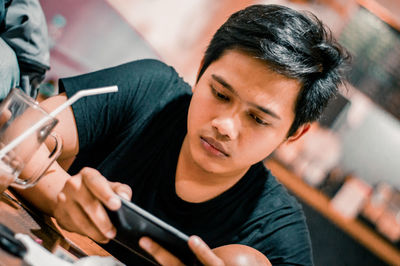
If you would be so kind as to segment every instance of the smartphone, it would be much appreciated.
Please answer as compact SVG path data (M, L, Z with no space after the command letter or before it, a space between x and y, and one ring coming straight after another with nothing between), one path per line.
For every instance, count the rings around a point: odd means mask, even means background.
M111 221L117 230L116 238L112 239L132 252L133 252L145 259L156 264L154 258L138 246L139 239L143 236L147 236L149 237L178 258L186 265L197 265L198 261L188 245L189 236L188 236L172 226L166 223L137 205L120 197L122 204L121 208L116 211L111 211L106 208Z

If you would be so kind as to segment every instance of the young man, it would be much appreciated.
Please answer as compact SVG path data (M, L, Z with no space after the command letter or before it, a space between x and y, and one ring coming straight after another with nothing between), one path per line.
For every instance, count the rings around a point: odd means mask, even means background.
M56 217L59 224L66 229L86 235L99 242L106 242L115 236L115 229L110 222L103 206L114 210L119 208L120 202L114 192L129 199L132 193L132 201L178 229L192 236L189 245L202 263L209 265L229 265L244 254L249 264L270 262L275 265L312 265L311 247L307 228L301 208L297 203L264 167L262 160L282 144L297 140L309 129L309 123L317 119L329 99L334 96L341 81L340 67L347 56L315 17L277 5L255 5L233 14L214 36L201 63L196 84L193 88L183 81L173 69L158 61L143 60L80 76L60 80L60 87L66 92L44 102L43 106L51 111L80 89L118 84L118 93L83 98L59 116L60 122L55 131L64 139L64 150L58 164L54 164L34 189L22 192L29 200L45 212ZM173 265L180 262L156 243L147 238L142 238L139 244L162 264ZM112 241L106 249L127 264L143 263L131 257L126 257L120 247L112 247Z

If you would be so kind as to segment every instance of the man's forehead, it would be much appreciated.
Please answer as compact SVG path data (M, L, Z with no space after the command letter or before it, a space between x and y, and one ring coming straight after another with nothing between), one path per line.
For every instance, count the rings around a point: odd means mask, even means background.
M219 83L231 91L239 92L249 91L250 94L258 93L260 96L264 94L271 98L275 96L284 98L287 100L286 104L290 104L290 98L293 98L293 105L296 100L301 88L301 82L298 80L293 78L289 78L275 71L264 61L239 50L229 50L224 53L223 56L211 64L206 71L209 75L206 75L214 81Z

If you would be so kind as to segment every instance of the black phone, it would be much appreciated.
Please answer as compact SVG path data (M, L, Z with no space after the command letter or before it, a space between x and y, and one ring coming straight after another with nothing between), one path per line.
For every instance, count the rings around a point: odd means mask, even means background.
M139 239L143 236L147 236L159 244L177 257L186 265L197 265L198 262L195 256L188 246L188 236L172 226L166 223L137 205L122 198L121 197L122 207L116 211L111 211L106 208L111 221L117 230L116 236L113 240L126 248L147 260L156 264L154 258L138 246Z

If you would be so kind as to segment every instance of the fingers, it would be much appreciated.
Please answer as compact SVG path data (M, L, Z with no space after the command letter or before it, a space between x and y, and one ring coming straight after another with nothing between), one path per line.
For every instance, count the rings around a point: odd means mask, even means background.
M92 168L83 168L80 172L82 179L85 184L85 186L89 188L91 193L108 208L111 210L118 210L121 206L121 202L119 198L115 194L108 180L104 177L96 170Z
M216 266L221 266L225 265L223 261L216 255L201 238L197 236L191 236L189 239L188 244L190 248L197 257L200 262L205 265Z
M103 205L104 204L111 209L118 209L121 205L120 199L114 193L109 182L97 171L93 169L85 168L78 175L74 176L67 180L62 191L58 196L58 201L54 214L59 224L64 228L68 230L77 232L88 236L94 240L100 242L106 242L111 238L115 237L116 231L108 217Z
M205 242L201 240L198 236L190 236L188 244L191 249L197 257L200 262L204 265L211 266L225 266L224 261L214 254L214 252L209 248ZM182 265L182 262L158 244L147 237L142 237L139 241L140 247L153 256L156 260L156 261L162 265Z
M158 244L147 237L142 237L139 241L139 246L151 255L153 256L156 261L162 265L172 265L170 266L179 265L183 265L181 261L170 253L165 249Z
M55 209L54 216L57 220L58 224L64 229L84 235L89 237L98 242L104 243L108 242L110 238L113 238L115 234L115 230L110 230L110 233L105 233L101 232L98 228L86 214L82 209L80 205L67 199L64 193L60 193L58 196L58 206L60 207ZM107 228L103 231L107 232Z
M116 230L112 224L108 216L105 208L112 210L118 210L121 206L121 201L117 194L124 198L130 200L132 192L129 186L117 182L111 183L96 170L91 168L83 168L80 173L68 179L65 184L60 194L59 192L57 205L55 209L54 214L59 224L65 229L86 235L98 242L107 242L110 238L114 238L116 234Z
M132 195L132 191L130 187L128 185L117 182L110 182L111 187L113 191L121 197L127 200L131 200Z

